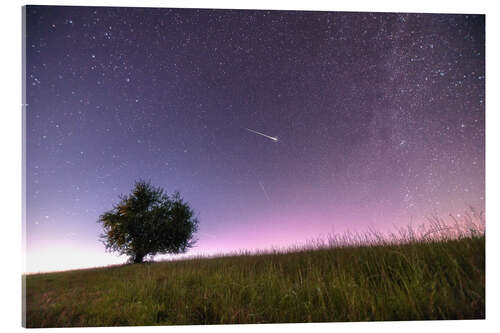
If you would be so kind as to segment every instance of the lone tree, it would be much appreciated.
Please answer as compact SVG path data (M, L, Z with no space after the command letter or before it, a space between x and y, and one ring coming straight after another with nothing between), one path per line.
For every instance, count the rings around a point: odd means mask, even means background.
M103 225L104 233L100 236L108 251L128 255L130 262L141 263L146 255L167 254L177 254L185 252L194 245L196 241L193 237L198 228L198 220L193 217L193 211L188 204L183 201L177 191L170 197L165 194L163 189L154 187L148 182L141 180L136 182L131 194L120 196L120 202L114 205L113 209L100 215L98 222Z

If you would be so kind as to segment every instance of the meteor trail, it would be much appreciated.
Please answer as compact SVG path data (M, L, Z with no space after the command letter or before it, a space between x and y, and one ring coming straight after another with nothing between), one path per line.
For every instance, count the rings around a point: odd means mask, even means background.
M274 141L274 142L278 142L278 137L274 137L270 136L267 135L251 129L247 128L244 128L247 130L254 133L265 137Z
M270 199L267 193L267 192L264 187L262 183L259 181L259 184L268 201L270 201Z

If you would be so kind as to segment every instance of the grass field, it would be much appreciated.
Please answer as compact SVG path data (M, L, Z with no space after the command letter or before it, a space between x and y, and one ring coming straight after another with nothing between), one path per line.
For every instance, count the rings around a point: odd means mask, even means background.
M332 238L309 247L259 253L118 266L24 276L26 289L26 327L112 326L127 325L212 324L237 323L277 323L396 320L480 319L485 317L485 232L470 228L451 232L452 228L439 228L446 233L429 232L416 234L411 230L386 237L373 233L369 236L347 235Z

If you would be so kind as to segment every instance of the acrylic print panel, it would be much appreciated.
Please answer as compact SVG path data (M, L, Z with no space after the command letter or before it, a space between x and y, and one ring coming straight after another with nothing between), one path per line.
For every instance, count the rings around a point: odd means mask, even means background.
M24 85L26 193L24 303L24 326L29 327L118 326L472 319L485 318L484 186L485 122L485 16L477 15L147 8L28 6L24 10Z

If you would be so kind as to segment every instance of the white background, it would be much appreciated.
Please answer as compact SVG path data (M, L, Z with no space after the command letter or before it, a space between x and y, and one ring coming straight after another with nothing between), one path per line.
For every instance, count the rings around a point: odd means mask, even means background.
M0 327L9 332L21 330L21 307L22 235L21 231L22 167L21 66L22 62L21 41L21 6L28 4L61 5L171 7L198 8L279 9L345 11L412 12L439 13L467 13L486 14L486 85L486 152L486 189L487 271L486 320L460 321L441 321L306 324L237 325L148 327L134 328L96 328L86 330L112 332L124 330L131 332L147 331L192 332L252 332L256 330L267 332L276 331L298 332L307 331L332 332L402 332L442 331L469 332L475 330L482 332L497 331L500 325L499 276L499 211L498 187L500 128L498 110L499 81L498 60L500 56L498 49L500 16L494 1L471 0L467 1L435 0L401 1L393 0L360 1L356 0L340 1L288 0L218 1L214 0L202 1L103 0L99 1L38 1L28 2L11 0L3 1L0 9L1 59L0 63L2 107L0 111L0 171L0 195L0 248ZM56 329L60 332L68 329Z

